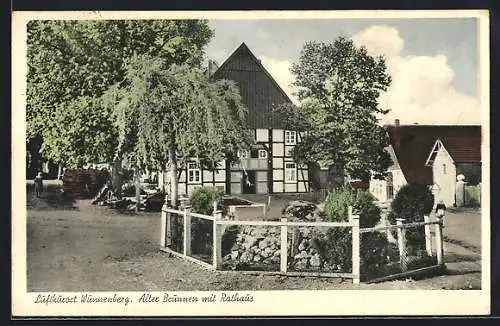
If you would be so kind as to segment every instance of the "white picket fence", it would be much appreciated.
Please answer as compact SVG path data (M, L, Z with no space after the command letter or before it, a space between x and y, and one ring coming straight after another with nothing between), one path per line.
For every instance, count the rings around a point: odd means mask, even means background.
M360 284L360 266L361 262L360 253L361 244L360 234L370 232L388 232L392 229L397 229L397 242L402 273L412 272L406 268L405 230L412 227L425 226L426 249L430 257L436 252L438 266L443 264L443 247L442 222L437 219L432 220L427 216L423 222L404 224L404 220L398 219L396 225L360 229L359 216L352 213L352 207L349 207L349 222L302 222L290 221L283 217L280 221L254 221L236 220L223 217L223 211L215 210L211 216L192 212L190 206L185 206L178 210L163 206L161 220L161 230L160 249L171 254L203 266L212 270L221 271L222 259L222 236L226 227L232 225L245 226L280 227L280 248L286 248L280 251L280 270L275 272L267 271L253 271L252 274L277 274L291 276L309 276L328 277L351 278L354 284ZM288 227L324 227L328 228L347 227L352 229L352 271L348 273L316 272L300 272L288 270ZM191 218L198 218L210 221L213 229L212 250L212 264L208 263L192 256L191 247ZM182 216L183 241L181 253L172 249L172 215ZM216 202L213 207L218 207Z

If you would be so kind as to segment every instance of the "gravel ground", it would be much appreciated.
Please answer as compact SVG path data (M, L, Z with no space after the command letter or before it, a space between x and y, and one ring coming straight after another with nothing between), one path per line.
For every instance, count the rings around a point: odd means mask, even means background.
M396 281L373 284L352 285L351 280L244 275L236 272L218 273L168 255L159 251L160 223L160 213L121 213L108 208L91 205L89 200L62 200L58 194L56 184L48 185L41 199L35 199L28 185L27 244L27 278L28 292L47 291L192 291L221 290L292 290L389 289L479 289L481 276L478 253L457 244L445 243L445 248L449 271L446 275L421 280Z

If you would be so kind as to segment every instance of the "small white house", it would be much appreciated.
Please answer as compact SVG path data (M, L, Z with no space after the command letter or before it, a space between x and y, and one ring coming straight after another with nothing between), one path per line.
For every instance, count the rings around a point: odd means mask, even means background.
M384 180L370 180L370 192L380 201L391 201L403 185L410 184L431 186L437 201L441 195L447 198L442 198L448 206L455 203L455 193L454 189L457 175L463 173L467 181L476 184L480 182L480 126L421 125L416 124L410 125L401 125L397 118L394 124L385 126L390 145L387 149L393 162L387 171L389 176ZM440 140L439 144L445 144L449 154L443 151L440 155L435 166L431 163L435 158L438 149L437 140Z
M369 191L378 200L383 202L391 200L401 187L407 184L407 181L396 156L392 144L386 148L389 153L393 163L388 169L388 175L386 179L382 180L377 179L373 178L370 181Z
M479 184L481 180L481 145L480 132L474 138L472 134L465 137L455 137L441 138L436 141L426 161L426 166L432 167L433 175L433 188L435 192L435 200L442 200L446 206L462 206L465 202L465 193L463 188L466 184L473 185ZM463 185L457 188L457 186Z

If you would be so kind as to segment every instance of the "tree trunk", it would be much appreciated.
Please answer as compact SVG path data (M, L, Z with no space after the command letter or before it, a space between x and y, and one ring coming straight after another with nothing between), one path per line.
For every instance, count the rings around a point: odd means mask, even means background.
M135 213L139 211L140 199L141 199L140 196L141 191L140 190L140 177L139 168L137 167L135 167L134 173L135 181L136 199Z
M116 158L113 163L112 174L112 187L114 191L115 195L118 199L121 199L121 195L122 183L123 182L122 177L122 163L121 158Z
M63 171L62 164L59 164L58 166L58 170L57 179L60 180L62 176Z
M171 205L174 209L175 208L177 207L178 195L178 187L177 166L177 161L175 153L175 151L171 146L168 151L170 167L170 195Z

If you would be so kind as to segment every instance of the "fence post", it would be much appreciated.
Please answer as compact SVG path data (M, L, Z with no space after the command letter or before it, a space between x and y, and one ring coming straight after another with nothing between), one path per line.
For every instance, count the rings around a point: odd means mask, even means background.
M281 273L285 273L287 272L287 268L288 262L287 263L288 249L288 243L287 239L288 237L287 232L288 234L288 229L287 218L282 218L281 222L285 223L281 226L280 235L280 271Z
M442 225L443 221L442 219L438 219L437 223L435 225L435 242L436 248L437 262L438 266L443 264L443 257L444 253L443 248L443 242Z
M403 226L405 219L397 218L396 221L397 225L398 245L400 260L400 265L402 272L406 272L407 270L407 254L406 247L405 230Z
M222 220L222 211L218 210L216 210L213 214L213 219L214 217L213 224L213 263L212 261L213 266L216 270L220 269L222 261L222 249L221 247L222 241L221 226L216 222Z
M353 284L360 284L360 219L360 215L353 215L353 206L348 207L349 220L352 226L352 264Z
M190 256L191 254L191 217L190 212L191 208L189 204L185 206L184 211L183 222L184 226L183 239L183 252L185 256Z
M165 203L162 207L161 216L161 227L160 242L160 246L161 248L165 248L166 247L167 239L167 215L168 213L166 211L167 206L166 204L167 200L167 196L165 196Z
M430 256L432 256L432 239L431 235L430 224L426 224L424 225L425 235L425 243L427 254ZM424 215L424 221L425 223L429 223L430 222L430 218L428 215Z
M160 244L163 248L171 246L171 240L172 236L171 231L171 214L165 210L168 208L168 196L166 193L165 198L164 204L162 207L162 211L161 216L162 214L161 229L161 237Z

